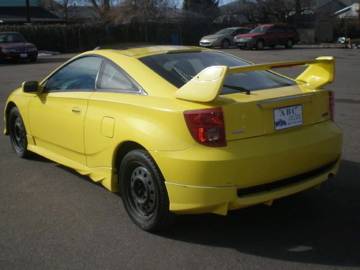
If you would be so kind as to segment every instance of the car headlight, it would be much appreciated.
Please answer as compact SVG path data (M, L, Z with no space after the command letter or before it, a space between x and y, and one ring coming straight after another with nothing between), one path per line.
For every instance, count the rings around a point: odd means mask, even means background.
M247 42L253 39L251 38L239 38L238 41L243 42Z
M213 42L217 39L202 39L204 40L200 40L203 42Z

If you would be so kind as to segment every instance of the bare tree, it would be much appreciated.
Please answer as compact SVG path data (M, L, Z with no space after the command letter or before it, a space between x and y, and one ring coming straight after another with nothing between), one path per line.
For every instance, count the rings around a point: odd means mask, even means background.
M315 0L257 0L255 1L247 1L246 5L243 8L242 13L248 18L250 22L287 22L289 17L295 15L295 21L303 15L304 11L312 8Z
M94 8L98 13L103 20L107 20L108 14L110 10L111 6L111 0L87 0Z
M166 0L124 0L121 4L113 8L109 14L111 20L117 23L128 23L132 21L145 22L163 20L167 15L168 11L177 5L172 1Z
M64 15L64 19L67 23L68 21L68 9L70 0L62 0L60 1L59 2L60 6L61 4L62 11Z
M204 15L210 19L211 20L218 15L218 10L219 0L184 0L183 3L183 8L184 10Z

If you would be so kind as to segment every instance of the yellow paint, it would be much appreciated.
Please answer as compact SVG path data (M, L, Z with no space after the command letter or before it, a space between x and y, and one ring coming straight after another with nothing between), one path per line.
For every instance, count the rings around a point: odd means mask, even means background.
M269 70L275 68L280 68L292 66L308 65L306 70L296 78L296 81L312 89L317 89L333 81L334 77L334 66L335 62L333 57L319 57L314 60L304 61L281 62L234 67L216 66L209 67L203 70L197 75L183 86L176 92L176 98L198 102L212 102L220 93L225 79L227 75L231 74L248 72L262 70Z
M114 134L115 119L112 117L110 117L104 116L102 120L101 128L101 132L103 136L110 138L113 138Z
M176 97L181 99L198 102L210 102L214 100L220 93L227 73L228 67L226 66L211 66L203 70L178 90L176 92ZM196 91L193 90L196 89Z
M336 173L338 164L321 175L310 178L306 182L272 191L240 198L236 195L236 189L268 183L303 173L315 169L339 158L341 151L341 132L329 117L328 92L320 87L333 80L333 58L322 58L301 62L310 66L296 79L297 85L276 89L255 91L248 95L242 93L218 96L225 74L250 70L265 70L275 65L279 67L285 63L246 66L239 68L216 67L205 70L180 90L176 88L138 60L141 56L170 52L204 50L196 47L160 46L119 51L113 50L100 50L84 53L77 57L94 54L108 58L121 67L139 84L146 94L136 94L107 92L25 93L19 88L8 97L7 106L16 105L21 113L27 132L29 150L69 167L103 185L111 191L117 191L117 167L115 161L117 149L127 142L136 142L149 151L163 174L170 199L170 210L179 213L199 213L210 212L224 215L229 210L271 201L318 185L325 181L328 173ZM196 143L188 131L184 118L183 111L222 107L224 113L227 143L226 147L213 148ZM303 126L279 131L274 131L272 114L275 107L304 104ZM200 91L191 92L191 87Z

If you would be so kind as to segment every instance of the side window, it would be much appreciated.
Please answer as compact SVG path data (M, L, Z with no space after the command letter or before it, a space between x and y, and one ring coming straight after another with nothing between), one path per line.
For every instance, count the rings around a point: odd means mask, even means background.
M102 62L102 58L93 56L88 56L75 60L62 68L53 75L48 79L45 85L45 90L48 92L60 92L70 90L95 90L95 85L96 79Z
M132 92L139 92L140 89L136 86L126 74L121 69L110 62L108 61L104 61L102 70L101 75L98 81L97 88L98 89L104 91L108 90L112 91L127 92L131 91Z
M283 33L284 31L284 27L280 26L278 26L274 28L276 30L273 30L277 33Z

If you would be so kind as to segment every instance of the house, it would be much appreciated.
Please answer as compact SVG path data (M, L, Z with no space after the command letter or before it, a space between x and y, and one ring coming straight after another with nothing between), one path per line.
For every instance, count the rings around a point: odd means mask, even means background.
M339 15L345 13L345 11L349 11L347 7L351 6L357 2L357 0L326 0L328 1L321 0L315 10L314 16L315 20L314 24L315 36L315 41L320 42L332 42L337 38L334 34L337 21Z
M27 23L27 9L25 0L0 0L0 22L3 24L12 24ZM57 23L63 21L59 17L45 9L41 5L41 0L29 0L30 5L29 12L31 22L36 23Z
M360 18L360 3L355 3L353 4L348 6L342 9L335 12L334 15L339 19L356 19Z

